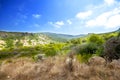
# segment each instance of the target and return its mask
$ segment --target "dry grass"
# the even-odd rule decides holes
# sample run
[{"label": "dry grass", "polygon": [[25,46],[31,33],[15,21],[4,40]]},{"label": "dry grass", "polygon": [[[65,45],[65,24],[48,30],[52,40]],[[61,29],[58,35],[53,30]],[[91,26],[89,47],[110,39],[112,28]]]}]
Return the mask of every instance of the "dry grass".
[{"label": "dry grass", "polygon": [[[9,60],[6,64],[6,61],[3,62],[0,67],[0,80],[120,80],[120,62],[119,60],[115,60],[112,62],[106,65],[104,64],[104,59],[103,59],[99,57],[94,57],[91,61],[90,59],[88,64],[83,63],[79,63],[76,59],[76,61],[74,61],[72,68],[73,66],[73,71],[71,71],[67,68],[67,64],[65,63],[66,57],[62,56],[57,56],[55,57],[50,57],[43,61],[39,62],[34,62],[31,60],[27,58],[23,58],[15,60],[11,60],[9,63]],[[102,59],[103,61],[101,61]]]}]

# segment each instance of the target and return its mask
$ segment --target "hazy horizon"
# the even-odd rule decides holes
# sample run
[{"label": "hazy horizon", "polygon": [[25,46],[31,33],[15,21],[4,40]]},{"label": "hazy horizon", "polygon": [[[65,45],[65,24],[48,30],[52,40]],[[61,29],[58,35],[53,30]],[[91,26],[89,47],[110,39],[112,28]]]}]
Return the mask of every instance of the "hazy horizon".
[{"label": "hazy horizon", "polygon": [[92,1],[86,0],[73,0],[75,1],[69,0],[59,0],[61,1],[55,0],[50,0],[52,1],[46,0],[0,0],[0,31],[19,32],[30,32],[34,33],[43,32],[48,32],[62,34],[66,34],[75,35],[93,33],[102,33],[114,31],[118,29],[119,29],[120,23],[119,24],[120,18],[120,0],[90,0]]}]

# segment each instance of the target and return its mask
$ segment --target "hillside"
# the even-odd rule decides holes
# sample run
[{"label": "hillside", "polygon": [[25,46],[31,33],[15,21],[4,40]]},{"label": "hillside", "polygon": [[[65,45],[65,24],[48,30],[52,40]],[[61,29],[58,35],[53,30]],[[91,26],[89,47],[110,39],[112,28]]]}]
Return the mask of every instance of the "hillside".
[{"label": "hillside", "polygon": [[[4,45],[4,49],[0,51],[0,80],[51,80],[119,80],[120,78],[120,51],[120,35],[118,35],[118,31],[106,33],[98,34],[89,34],[85,36],[78,38],[74,38],[71,40],[67,42],[62,42],[62,43],[54,41],[53,39],[48,36],[44,34],[38,33],[26,33],[6,32],[1,32],[1,42],[0,42],[3,47]],[[34,41],[37,44],[33,44]],[[57,34],[55,34],[56,38]]]},{"label": "hillside", "polygon": [[40,33],[47,36],[52,39],[56,41],[63,42],[67,41],[74,38],[79,38],[85,36],[85,34],[75,35],[62,34],[53,33],[46,32],[42,33]]},{"label": "hillside", "polygon": [[0,0],[0,80],[120,80],[120,21],[120,0]]},{"label": "hillside", "polygon": [[120,32],[120,28],[117,30],[113,32]]},{"label": "hillside", "polygon": [[47,44],[53,42],[65,42],[71,39],[81,37],[85,35],[76,35],[76,36],[64,34],[49,33],[48,32],[44,33],[34,33],[20,32],[10,32],[0,31],[0,49],[2,49],[6,47],[8,46],[5,45],[11,46],[11,47],[16,45],[17,46],[34,46],[42,44]]},{"label": "hillside", "polygon": [[0,31],[0,49],[5,48],[13,47],[28,46],[34,46],[42,44],[47,44],[53,41],[51,40],[53,39],[51,39],[44,35],[35,33],[20,32],[10,32]]},{"label": "hillside", "polygon": [[100,37],[98,38],[101,38],[105,40],[105,41],[109,39],[109,38],[116,37],[119,33],[120,35],[120,27],[119,29],[114,31],[103,33],[89,33],[86,35],[79,37],[73,38],[67,42],[79,43],[80,40],[81,43],[88,42],[88,38],[92,35],[96,35]]}]

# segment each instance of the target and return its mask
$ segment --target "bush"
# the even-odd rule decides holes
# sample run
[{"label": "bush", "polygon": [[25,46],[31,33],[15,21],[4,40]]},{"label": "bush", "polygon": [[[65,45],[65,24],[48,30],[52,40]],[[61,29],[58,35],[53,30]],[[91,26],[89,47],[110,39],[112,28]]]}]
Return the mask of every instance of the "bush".
[{"label": "bush", "polygon": [[98,49],[96,51],[96,56],[102,56],[104,52],[104,46],[102,45],[103,46],[98,46]]},{"label": "bush", "polygon": [[20,40],[16,42],[15,45],[16,48],[19,48],[23,46],[23,43],[20,42]]},{"label": "bush", "polygon": [[98,48],[100,47],[96,45],[98,44],[93,43],[89,43],[87,44],[83,44],[79,46],[77,46],[72,50],[76,50],[73,52],[77,53],[77,59],[81,62],[87,62],[90,57],[97,54],[97,55],[101,54],[102,49],[100,48]]},{"label": "bush", "polygon": [[90,43],[95,43],[99,45],[102,45],[104,43],[104,39],[98,35],[97,34],[94,34],[90,35],[89,39],[88,39]]},{"label": "bush", "polygon": [[81,39],[77,38],[79,39],[73,39],[69,42],[71,43],[76,44],[81,44]]},{"label": "bush", "polygon": [[4,50],[0,51],[0,59],[9,58],[14,56],[14,55],[11,50],[5,49],[7,50]]},{"label": "bush", "polygon": [[78,49],[78,53],[83,55],[86,54],[95,54],[98,48],[96,44],[94,43],[87,43],[89,44],[84,44],[79,47]]},{"label": "bush", "polygon": [[32,57],[34,61],[44,60],[45,58],[45,54],[38,54]]},{"label": "bush", "polygon": [[119,31],[117,37],[120,37],[120,33]]},{"label": "bush", "polygon": [[58,54],[59,52],[60,54],[60,52],[63,48],[65,45],[66,44],[57,43],[55,44],[47,44],[43,46],[43,53],[47,55],[45,56],[54,56]]},{"label": "bush", "polygon": [[117,37],[112,37],[114,38],[110,38],[110,39],[106,41],[104,48],[104,55],[103,56],[107,59],[105,60],[112,61],[114,59],[120,59],[120,36],[119,38]]},{"label": "bush", "polygon": [[13,48],[14,47],[13,42],[13,40],[12,39],[8,39],[6,40],[6,44],[5,48]]},{"label": "bush", "polygon": [[84,63],[88,62],[88,61],[92,56],[92,54],[85,54],[83,55],[79,54],[78,53],[77,58],[81,63],[83,63],[86,62]]}]

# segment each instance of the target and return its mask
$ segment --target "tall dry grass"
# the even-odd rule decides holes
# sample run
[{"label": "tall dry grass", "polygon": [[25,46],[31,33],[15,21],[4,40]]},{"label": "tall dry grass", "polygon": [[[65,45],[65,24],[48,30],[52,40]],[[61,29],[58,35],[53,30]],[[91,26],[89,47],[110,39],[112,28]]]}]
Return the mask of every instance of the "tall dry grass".
[{"label": "tall dry grass", "polygon": [[4,61],[0,66],[0,80],[120,80],[120,60],[115,60],[110,63],[106,64],[104,59],[99,57],[94,57],[90,59],[88,63],[80,63],[77,60],[73,62],[73,69],[71,72],[68,68],[66,62],[66,58],[68,57],[61,56],[57,56],[55,57],[50,57],[46,59],[43,61],[38,62],[34,62],[31,60],[27,58],[23,58],[15,60],[7,61],[8,62]]}]

